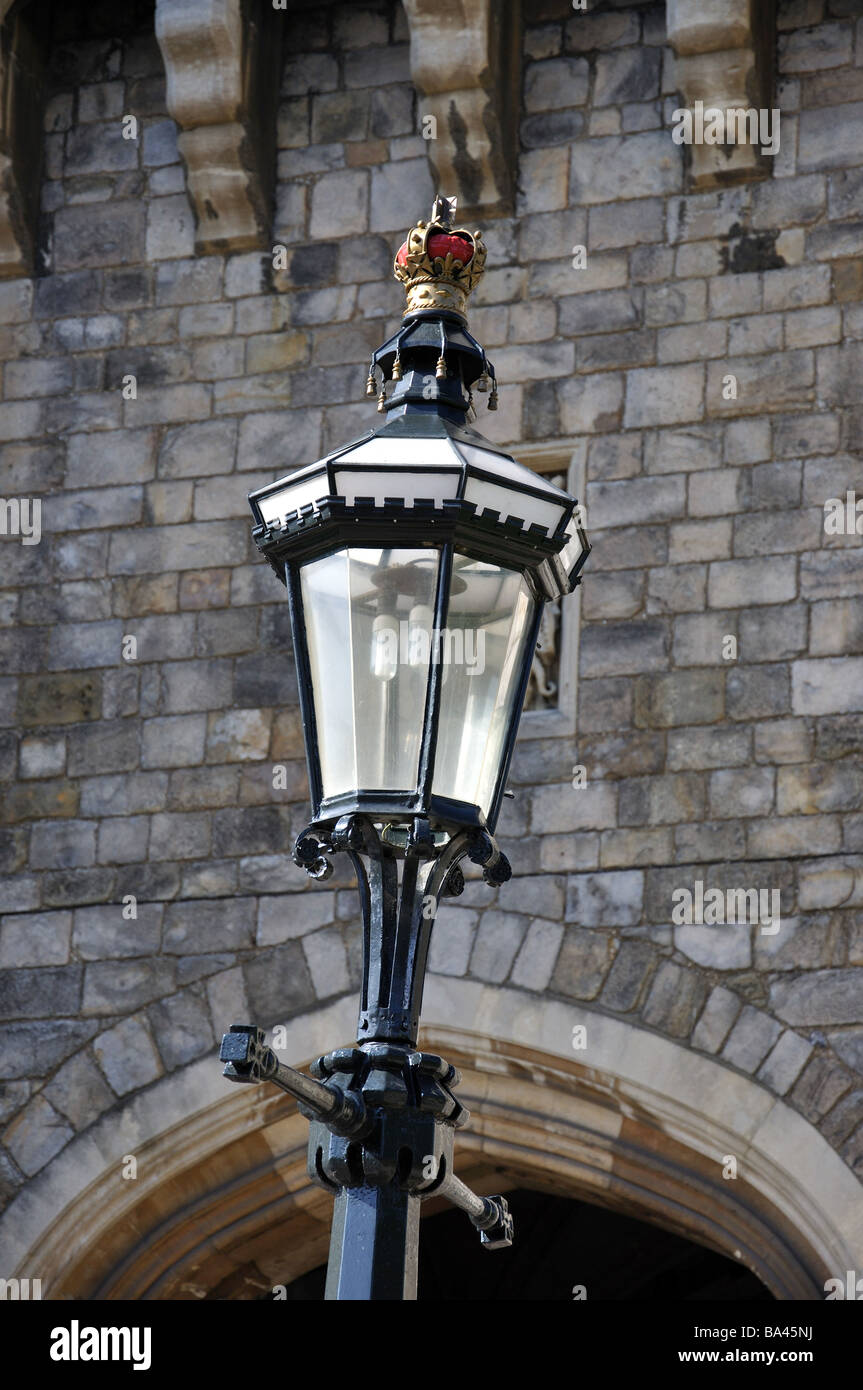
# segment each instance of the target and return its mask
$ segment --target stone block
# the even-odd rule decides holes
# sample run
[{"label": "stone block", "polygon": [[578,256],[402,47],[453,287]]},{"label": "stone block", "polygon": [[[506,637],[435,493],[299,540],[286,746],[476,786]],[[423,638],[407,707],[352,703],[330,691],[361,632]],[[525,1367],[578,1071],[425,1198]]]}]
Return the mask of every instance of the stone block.
[{"label": "stone block", "polygon": [[779,1024],[763,1012],[746,1004],[734,1026],[721,1054],[723,1059],[742,1070],[750,1073],[754,1073],[776,1041],[782,1030]]},{"label": "stone block", "polygon": [[55,822],[47,821],[38,822],[33,825],[31,836],[30,861],[32,867],[49,869],[86,867],[95,863],[95,822],[63,820]]},{"label": "stone block", "polygon": [[171,903],[165,908],[163,950],[172,955],[179,955],[228,950],[238,950],[252,946],[254,939],[256,904],[254,898],[232,898]]},{"label": "stone block", "polygon": [[600,574],[593,577],[593,583],[589,590],[585,590],[583,611],[585,620],[625,618],[631,618],[641,610],[644,600],[645,576],[637,571],[624,571],[604,575]]},{"label": "stone block", "polygon": [[639,870],[576,875],[569,879],[565,920],[578,922],[580,926],[593,927],[634,926],[640,923],[643,903],[644,874]]},{"label": "stone block", "polygon": [[583,105],[587,99],[590,72],[587,60],[569,57],[561,57],[553,60],[529,64],[526,69],[524,83],[524,110],[530,114]]},{"label": "stone block", "polygon": [[841,844],[841,825],[838,818],[825,815],[803,817],[774,818],[767,821],[751,821],[747,827],[747,846],[749,857],[786,859],[813,853],[824,854],[837,853]]},{"label": "stone block", "polygon": [[[716,771],[709,778],[709,808],[712,815],[720,817],[733,817],[763,815],[768,814],[773,804],[775,774],[772,768],[748,768],[744,770],[727,769]],[[780,805],[780,814],[784,813]]]},{"label": "stone block", "polygon": [[779,72],[808,72],[839,67],[849,63],[851,58],[852,36],[850,27],[837,23],[824,23],[780,34],[778,42]]},{"label": "stone block", "polygon": [[645,671],[665,670],[668,660],[669,636],[667,624],[659,619],[642,618],[635,623],[593,624],[586,626],[582,634],[581,655],[582,669],[586,677],[603,675],[634,674]]},{"label": "stone block", "polygon": [[[518,196],[518,209],[525,214],[520,258],[524,261],[537,257],[572,255],[572,246],[584,243],[585,218],[582,209],[568,209],[569,148],[565,145],[554,145],[548,148],[528,149],[522,154],[520,164],[520,180],[523,191]],[[581,236],[575,235],[563,245],[564,228],[581,228]],[[545,225],[546,214],[554,214],[556,220]]]},{"label": "stone block", "polygon": [[534,791],[532,799],[532,831],[539,834],[562,833],[585,829],[591,830],[615,825],[617,792],[613,785],[596,782],[576,789],[568,782],[564,784],[539,787]]},{"label": "stone block", "polygon": [[863,707],[863,658],[831,658],[797,661],[792,664],[792,708],[794,713],[802,715],[842,713]]},{"label": "stone block", "polygon": [[43,1076],[48,1074],[85,1044],[94,1034],[98,1025],[90,1021],[52,1018],[43,1022],[26,1022],[6,1024],[0,1033],[0,1066],[4,1077],[11,1082],[16,1078],[33,1074]]},{"label": "stone block", "polygon": [[558,396],[561,428],[567,433],[582,434],[602,433],[620,428],[623,397],[623,378],[617,373],[604,373],[587,378],[570,378],[561,382],[558,388]]},{"label": "stone block", "polygon": [[203,761],[206,730],[206,720],[204,714],[191,714],[161,717],[144,721],[141,760],[142,768],[181,767]]},{"label": "stone block", "polygon": [[260,1026],[266,1026],[283,1021],[306,1008],[315,995],[310,974],[300,941],[291,941],[272,949],[260,951],[246,962],[243,967],[252,1017],[259,1021]]},{"label": "stone block", "polygon": [[185,990],[159,1001],[149,1008],[148,1017],[156,1045],[167,1070],[182,1066],[211,1050],[215,1041],[207,1004],[193,990]]},{"label": "stone block", "polygon": [[829,303],[831,298],[830,267],[809,265],[772,271],[764,277],[763,305],[764,311],[784,310]]},{"label": "stone block", "polygon": [[467,972],[478,916],[476,912],[447,904],[439,909],[433,926],[429,959],[429,968],[432,973],[453,976],[464,976]]},{"label": "stone block", "polygon": [[716,666],[722,658],[722,647],[725,636],[733,635],[736,625],[736,615],[725,613],[708,613],[698,612],[679,616],[674,620],[672,653],[675,666],[680,667],[703,666]]},{"label": "stone block", "polygon": [[797,1078],[813,1052],[813,1044],[791,1030],[786,1030],[781,1035],[758,1070],[757,1079],[779,1095],[785,1095]]},{"label": "stone block", "polygon": [[554,970],[564,932],[563,926],[557,921],[533,918],[517,954],[510,973],[511,982],[519,987],[539,991],[547,989]]},{"label": "stone block", "polygon": [[60,774],[65,770],[66,758],[66,744],[64,738],[25,738],[21,740],[19,756],[19,776],[24,779],[50,777]]},{"label": "stone block", "polygon": [[92,267],[101,268],[142,262],[145,254],[145,227],[146,205],[142,201],[119,200],[114,202],[61,207],[54,215],[54,268],[58,271],[72,271]]},{"label": "stone block", "polygon": [[841,763],[815,764],[806,766],[786,767],[779,771],[777,785],[777,810],[780,815],[803,814],[858,809],[863,795],[863,769]]},{"label": "stone block", "polygon": [[726,677],[726,712],[731,719],[742,720],[764,718],[791,713],[791,705],[788,665],[766,664],[760,667],[729,670]]},{"label": "stone block", "polygon": [[135,903],[136,918],[127,918],[124,914],[124,904],[119,901],[108,905],[94,905],[75,909],[73,943],[77,956],[85,961],[155,955],[159,951],[163,907],[160,903]]},{"label": "stone block", "polygon": [[718,1053],[740,1011],[742,1002],[739,996],[723,986],[716,986],[711,991],[691,1038],[692,1045],[700,1050],[714,1054]]},{"label": "stone block", "polygon": [[77,1014],[81,992],[82,970],[78,965],[6,969],[0,973],[0,1018],[35,1018]]},{"label": "stone block", "polygon": [[35,1097],[7,1128],[4,1135],[4,1144],[21,1171],[29,1178],[39,1171],[74,1137],[74,1132],[61,1118],[46,1098],[40,1094]]},{"label": "stone block", "polygon": [[611,966],[612,960],[612,939],[604,933],[584,930],[579,927],[567,927],[550,985],[551,991],[572,998],[590,1000],[598,996]]},{"label": "stone block", "polygon": [[92,1046],[99,1064],[114,1092],[122,1096],[149,1084],[161,1074],[163,1069],[149,1032],[141,1021],[134,1018],[128,1018],[98,1036]]},{"label": "stone block", "polygon": [[475,937],[470,963],[470,975],[486,981],[500,984],[507,978],[514,959],[522,943],[527,925],[527,920],[524,916],[509,912],[488,910],[482,914]]},{"label": "stone block", "polygon": [[645,1023],[662,1031],[673,1037],[687,1037],[704,1002],[708,987],[705,981],[693,971],[679,966],[666,960],[658,968],[642,1012]]},{"label": "stone block", "polygon": [[206,856],[209,850],[210,836],[209,818],[205,814],[173,812],[154,815],[151,822],[149,853],[152,858],[157,860],[180,859],[191,859]]},{"label": "stone block", "polygon": [[335,926],[303,936],[302,948],[310,973],[315,994],[318,999],[324,999],[347,991],[350,987],[348,961],[344,942],[340,930]]},{"label": "stone block", "polygon": [[677,725],[711,724],[723,718],[724,704],[724,673],[720,671],[678,672],[640,676],[636,684],[636,699],[635,720],[637,727],[667,728]]},{"label": "stone block", "polygon": [[649,576],[648,583],[647,614],[666,614],[696,610],[700,612],[704,608],[707,571],[707,565],[679,565],[653,570]]},{"label": "stone block", "polygon": [[218,1036],[229,1028],[232,1022],[242,1021],[252,1016],[245,989],[245,984],[241,967],[234,967],[214,975],[207,982],[206,987],[214,1033]]},{"label": "stone block", "polygon": [[637,1007],[640,998],[657,962],[657,953],[649,943],[640,941],[622,941],[601,994],[601,1005],[616,1012],[628,1012]]},{"label": "stone block", "polygon": [[755,558],[712,562],[709,568],[708,585],[708,603],[710,607],[724,609],[747,606],[756,592],[762,604],[786,602],[795,598],[797,589],[796,560],[793,556],[775,557]]},{"label": "stone block", "polygon": [[585,116],[577,109],[561,109],[544,113],[531,115],[522,120],[520,126],[520,136],[522,145],[528,150],[541,149],[568,144],[582,135],[585,125]]},{"label": "stone block", "polygon": [[812,756],[812,739],[804,721],[800,719],[785,719],[757,725],[754,734],[754,758],[757,763],[768,763],[775,764],[805,762]]},{"label": "stone block", "polygon": [[108,864],[128,864],[146,860],[149,828],[149,818],[144,816],[122,818],[114,817],[103,822],[99,825],[97,858],[99,863]]},{"label": "stone block", "polygon": [[577,205],[609,202],[619,199],[621,189],[625,189],[629,198],[665,196],[679,191],[682,180],[682,162],[679,150],[663,131],[649,131],[618,137],[579,141],[573,146],[571,159],[570,202]]},{"label": "stone block", "polygon": [[81,1132],[115,1102],[116,1098],[89,1053],[81,1052],[64,1064],[44,1089],[43,1094],[48,1102],[69,1121],[75,1130]]},{"label": "stone block", "polygon": [[[333,893],[318,889],[305,893],[292,893],[273,895],[268,890],[260,899],[257,916],[256,942],[258,946],[272,946],[313,932],[334,920],[336,905]],[[268,875],[267,890],[276,886]]]},{"label": "stone block", "polygon": [[145,1004],[172,990],[174,986],[174,964],[168,960],[148,958],[101,961],[89,964],[85,968],[82,1015],[97,1016],[130,1014]]},{"label": "stone block", "polygon": [[0,921],[0,968],[16,968],[29,966],[64,965],[69,959],[69,948],[72,918],[69,912],[36,913],[4,916]]},{"label": "stone block", "polygon": [[624,421],[625,426],[638,428],[678,423],[702,418],[704,408],[704,369],[700,363],[685,366],[647,368],[627,373],[626,403]]},{"label": "stone block", "polygon": [[827,1114],[841,1097],[849,1090],[853,1080],[853,1075],[827,1055],[817,1053],[810,1060],[790,1093],[790,1100],[812,1124],[817,1124],[823,1115]]}]

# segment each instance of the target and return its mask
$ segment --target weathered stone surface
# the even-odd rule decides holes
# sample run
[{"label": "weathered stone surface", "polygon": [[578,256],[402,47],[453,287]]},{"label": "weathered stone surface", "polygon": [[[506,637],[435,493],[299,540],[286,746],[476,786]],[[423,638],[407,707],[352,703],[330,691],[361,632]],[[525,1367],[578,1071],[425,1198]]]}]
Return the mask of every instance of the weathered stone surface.
[{"label": "weathered stone surface", "polygon": [[150,1034],[142,1022],[135,1018],[127,1018],[97,1037],[94,1042],[93,1049],[99,1064],[114,1092],[121,1097],[148,1084],[157,1078],[163,1071]]},{"label": "weathered stone surface", "polygon": [[160,1000],[149,1008],[148,1017],[156,1045],[166,1068],[170,1070],[186,1063],[208,1051],[213,1046],[214,1038],[207,1005],[202,998],[189,989]]},{"label": "weathered stone surface", "polygon": [[779,1036],[782,1027],[764,1012],[746,1005],[734,1025],[721,1053],[723,1058],[740,1069],[751,1073],[755,1071]]},{"label": "weathered stone surface", "polygon": [[707,992],[707,984],[693,971],[684,969],[671,962],[664,962],[658,969],[646,1001],[642,1009],[642,1017],[646,1023],[663,1031],[674,1037],[686,1037],[690,1031]]},{"label": "weathered stone surface", "polygon": [[466,975],[479,914],[461,907],[442,906],[436,915],[433,927],[429,957],[429,969],[438,974],[458,976]]},{"label": "weathered stone surface", "polygon": [[814,1046],[792,1030],[786,1030],[773,1047],[757,1073],[758,1079],[762,1081],[778,1094],[783,1095],[789,1090],[812,1053]]},{"label": "weathered stone surface", "polygon": [[92,1021],[53,1018],[49,1021],[36,1022],[6,1023],[0,1033],[0,1063],[5,1077],[11,1079],[31,1075],[42,1077],[48,1074],[92,1037],[98,1026]]},{"label": "weathered stone surface", "polygon": [[314,990],[319,1000],[347,991],[351,984],[346,949],[341,932],[336,926],[312,933],[303,938],[302,947],[311,977]]},{"label": "weathered stone surface", "polygon": [[498,984],[506,979],[516,954],[522,943],[527,925],[526,917],[511,912],[488,910],[482,916],[475,937],[470,963],[470,974]]},{"label": "weathered stone surface", "polygon": [[692,1035],[692,1045],[703,1051],[715,1054],[720,1050],[734,1023],[741,1009],[741,1000],[739,996],[724,986],[717,986],[711,990],[706,1003]]},{"label": "weathered stone surface", "polygon": [[550,986],[552,991],[573,998],[588,1000],[596,998],[608,973],[612,961],[611,937],[603,933],[587,931],[577,927],[567,927]]},{"label": "weathered stone surface", "polygon": [[85,969],[82,1011],[83,1016],[126,1014],[155,999],[171,989],[173,981],[173,964],[170,960],[152,959],[145,960],[102,961],[87,965]]},{"label": "weathered stone surface", "polygon": [[771,986],[771,1004],[778,1016],[791,1025],[816,1025],[854,1023],[859,1022],[860,979],[859,972],[854,969],[828,969],[794,979],[781,978]]},{"label": "weathered stone surface", "polygon": [[7,968],[47,965],[64,965],[69,959],[69,948],[72,918],[69,912],[17,914],[0,918],[0,967]]},{"label": "weathered stone surface", "polygon": [[253,943],[256,902],[251,898],[234,898],[223,900],[170,903],[165,910],[163,949],[173,955],[187,954],[196,951],[208,951],[224,949],[241,949]]},{"label": "weathered stone surface", "polygon": [[262,1026],[282,1021],[309,1005],[316,998],[311,977],[300,942],[293,941],[269,950],[264,950],[245,963],[243,970],[253,1017],[260,1020]]},{"label": "weathered stone surface", "polygon": [[4,1143],[20,1169],[29,1177],[35,1174],[58,1153],[73,1136],[73,1130],[64,1123],[56,1111],[44,1096],[38,1094],[5,1131]]},{"label": "weathered stone surface", "polygon": [[601,996],[601,1004],[611,1010],[626,1012],[637,1007],[657,960],[657,953],[650,944],[640,941],[623,941],[605,983]]},{"label": "weathered stone surface", "polygon": [[80,1052],[64,1064],[46,1087],[43,1093],[47,1101],[70,1122],[76,1131],[84,1129],[115,1102],[116,1098],[93,1060],[87,1052]]}]

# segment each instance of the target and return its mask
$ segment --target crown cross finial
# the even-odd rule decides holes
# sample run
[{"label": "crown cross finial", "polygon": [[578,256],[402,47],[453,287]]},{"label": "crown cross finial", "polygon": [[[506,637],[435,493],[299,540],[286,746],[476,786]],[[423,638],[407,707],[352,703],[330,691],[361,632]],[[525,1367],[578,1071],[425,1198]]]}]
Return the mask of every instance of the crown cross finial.
[{"label": "crown cross finial", "polygon": [[486,249],[480,232],[454,226],[458,199],[438,196],[434,201],[429,224],[421,220],[410,230],[395,259],[394,274],[405,286],[407,304],[405,315],[425,310],[447,310],[465,316],[468,297],[483,274],[486,255]]},{"label": "crown cross finial", "polygon": [[431,218],[432,222],[440,225],[448,229],[452,229],[455,219],[457,207],[457,197],[449,198],[442,196],[437,196],[434,201]]}]

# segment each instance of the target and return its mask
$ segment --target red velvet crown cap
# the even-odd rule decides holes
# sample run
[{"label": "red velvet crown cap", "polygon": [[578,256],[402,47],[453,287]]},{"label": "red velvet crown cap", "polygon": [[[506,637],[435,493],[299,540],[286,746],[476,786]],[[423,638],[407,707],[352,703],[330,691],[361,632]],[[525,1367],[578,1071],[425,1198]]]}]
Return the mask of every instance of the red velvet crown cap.
[{"label": "red velvet crown cap", "polygon": [[[434,233],[428,239],[426,245],[428,254],[433,258],[445,258],[448,252],[465,264],[469,262],[473,255],[473,246],[467,238],[446,233]],[[398,264],[405,265],[407,261],[407,242],[404,242],[399,250],[396,257]]]}]

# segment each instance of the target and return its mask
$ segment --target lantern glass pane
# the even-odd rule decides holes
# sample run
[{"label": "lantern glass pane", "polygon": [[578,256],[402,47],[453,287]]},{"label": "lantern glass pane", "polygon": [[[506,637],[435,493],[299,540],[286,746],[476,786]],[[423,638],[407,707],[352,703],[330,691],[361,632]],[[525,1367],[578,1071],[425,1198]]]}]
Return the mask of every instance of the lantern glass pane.
[{"label": "lantern glass pane", "polygon": [[488,817],[516,705],[525,664],[533,658],[528,649],[536,603],[521,573],[491,563],[455,555],[446,626],[441,636],[443,675],[433,794],[477,805]]},{"label": "lantern glass pane", "polygon": [[303,566],[300,576],[316,722],[323,797],[354,791],[412,791],[416,786],[430,664],[431,640],[440,556],[434,549],[349,548]]}]

